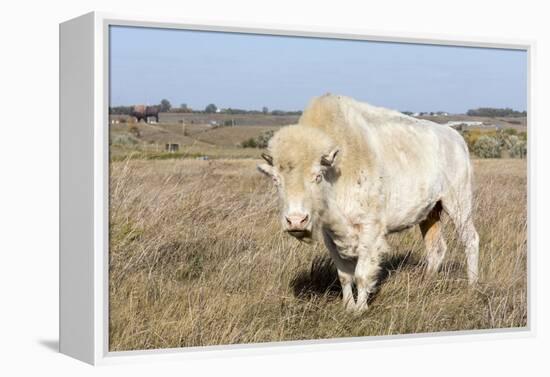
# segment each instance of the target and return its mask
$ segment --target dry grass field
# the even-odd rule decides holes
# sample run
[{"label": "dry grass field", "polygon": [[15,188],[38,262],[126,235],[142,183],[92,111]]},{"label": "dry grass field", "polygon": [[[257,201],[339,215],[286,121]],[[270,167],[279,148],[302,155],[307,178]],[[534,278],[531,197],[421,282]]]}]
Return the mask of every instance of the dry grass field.
[{"label": "dry grass field", "polygon": [[299,117],[298,115],[286,115],[254,114],[239,114],[217,113],[212,113],[208,114],[204,113],[159,113],[159,119],[161,123],[178,123],[183,121],[188,124],[204,124],[212,122],[217,122],[218,124],[222,124],[227,121],[232,121],[238,125],[251,126],[249,125],[272,126],[281,126],[296,123]]},{"label": "dry grass field", "polygon": [[[242,148],[240,143],[251,138],[256,138],[266,132],[279,130],[281,126],[257,125],[212,127],[207,124],[181,124],[165,123],[157,124],[135,123],[125,124],[111,124],[110,129],[111,141],[110,152],[111,160],[118,161],[129,159],[161,159],[178,157],[191,158],[201,157],[218,158],[260,158],[261,151],[255,148]],[[178,143],[181,150],[175,155],[164,153],[166,143]],[[139,132],[139,137],[131,132],[132,127]],[[119,142],[120,138],[123,138],[124,142]]]},{"label": "dry grass field", "polygon": [[197,135],[197,140],[208,143],[218,145],[223,145],[240,146],[241,142],[249,138],[255,138],[268,131],[276,131],[282,127],[275,126],[236,126],[232,127],[220,127],[210,131]]},{"label": "dry grass field", "polygon": [[378,293],[374,297],[367,312],[359,316],[347,313],[342,309],[338,279],[323,244],[306,245],[282,233],[278,218],[276,195],[269,180],[257,173],[254,159],[220,159],[205,161],[190,159],[124,159],[111,162],[110,197],[110,351],[313,339],[495,328],[524,327],[527,321],[527,213],[526,160],[476,160],[475,222],[480,236],[480,284],[471,290],[467,285],[464,254],[454,235],[452,224],[446,221],[445,231],[449,249],[442,271],[433,278],[423,278],[423,248],[419,230],[415,228],[389,237],[393,252],[384,260]]}]

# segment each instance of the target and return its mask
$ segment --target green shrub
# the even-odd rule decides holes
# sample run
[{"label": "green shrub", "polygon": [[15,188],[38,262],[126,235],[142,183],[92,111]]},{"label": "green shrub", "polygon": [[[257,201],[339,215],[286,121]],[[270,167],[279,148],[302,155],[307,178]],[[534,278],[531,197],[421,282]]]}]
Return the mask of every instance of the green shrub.
[{"label": "green shrub", "polygon": [[260,148],[267,148],[269,140],[273,137],[274,133],[274,131],[270,131],[272,130],[265,132],[257,138],[257,147]]},{"label": "green shrub", "polygon": [[110,142],[111,144],[126,145],[134,145],[139,143],[139,141],[134,135],[127,133],[116,133],[118,134],[111,135]]},{"label": "green shrub", "polygon": [[241,143],[241,146],[244,148],[255,148],[257,147],[257,143],[255,139],[253,138],[249,138]]},{"label": "green shrub", "polygon": [[478,139],[483,136],[496,137],[498,136],[496,131],[484,131],[477,129],[474,129],[470,130],[466,130],[461,133],[465,140],[467,144],[469,150],[472,152],[474,151],[474,146]]},{"label": "green shrub", "polygon": [[519,140],[518,136],[513,135],[509,135],[502,133],[497,136],[497,139],[500,143],[502,149],[510,150]]},{"label": "green shrub", "polygon": [[250,138],[246,140],[241,143],[241,147],[246,148],[258,148],[262,149],[267,148],[269,141],[273,136],[275,132],[270,130],[265,132],[259,136],[255,139],[254,138]]},{"label": "green shrub", "polygon": [[510,157],[517,158],[525,158],[527,155],[527,144],[525,140],[518,140],[509,150]]},{"label": "green shrub", "polygon": [[481,158],[500,158],[501,156],[502,147],[501,144],[497,138],[489,136],[480,136],[476,141],[473,146],[473,150],[474,154]]}]

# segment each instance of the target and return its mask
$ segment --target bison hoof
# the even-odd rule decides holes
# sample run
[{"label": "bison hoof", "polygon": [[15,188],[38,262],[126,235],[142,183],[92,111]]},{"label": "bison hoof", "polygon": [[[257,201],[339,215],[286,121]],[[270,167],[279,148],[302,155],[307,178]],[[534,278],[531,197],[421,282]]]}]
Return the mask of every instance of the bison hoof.
[{"label": "bison hoof", "polygon": [[346,302],[344,302],[344,308],[346,311],[351,312],[355,311],[356,306],[355,303],[356,302],[350,301]]},{"label": "bison hoof", "polygon": [[366,303],[361,305],[360,304],[356,305],[354,310],[354,314],[359,315],[366,312],[368,310],[368,306]]},{"label": "bison hoof", "polygon": [[344,306],[346,310],[346,311],[352,314],[359,315],[367,311],[368,309],[368,305],[366,304],[359,305],[355,303],[351,302],[346,303]]}]

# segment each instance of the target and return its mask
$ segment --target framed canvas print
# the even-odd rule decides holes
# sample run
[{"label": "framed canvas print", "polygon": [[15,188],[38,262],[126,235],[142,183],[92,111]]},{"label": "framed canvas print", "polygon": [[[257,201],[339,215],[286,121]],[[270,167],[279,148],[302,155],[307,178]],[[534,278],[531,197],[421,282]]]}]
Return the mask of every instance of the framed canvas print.
[{"label": "framed canvas print", "polygon": [[60,25],[60,149],[61,244],[60,249],[60,351],[92,364],[135,359],[260,352],[376,345],[389,342],[447,341],[456,336],[475,338],[527,335],[532,332],[528,201],[529,197],[531,42],[474,40],[355,31],[227,24],[209,25],[173,20],[90,13]]}]

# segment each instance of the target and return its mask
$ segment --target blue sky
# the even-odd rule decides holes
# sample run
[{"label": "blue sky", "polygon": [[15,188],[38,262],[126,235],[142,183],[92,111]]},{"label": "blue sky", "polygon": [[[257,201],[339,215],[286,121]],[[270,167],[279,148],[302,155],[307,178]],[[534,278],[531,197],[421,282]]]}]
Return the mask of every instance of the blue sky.
[{"label": "blue sky", "polygon": [[269,109],[302,110],[310,98],[327,92],[346,95],[377,105],[405,111],[447,111],[453,113],[462,113],[472,108],[485,107],[509,107],[522,111],[526,109],[527,95],[527,55],[525,51],[340,40],[190,31],[111,26],[111,105],[155,104],[165,97],[175,106],[185,103],[193,109],[204,109],[207,104],[213,103],[222,108],[260,109],[266,105]]}]

